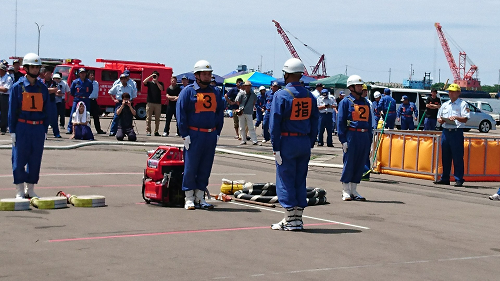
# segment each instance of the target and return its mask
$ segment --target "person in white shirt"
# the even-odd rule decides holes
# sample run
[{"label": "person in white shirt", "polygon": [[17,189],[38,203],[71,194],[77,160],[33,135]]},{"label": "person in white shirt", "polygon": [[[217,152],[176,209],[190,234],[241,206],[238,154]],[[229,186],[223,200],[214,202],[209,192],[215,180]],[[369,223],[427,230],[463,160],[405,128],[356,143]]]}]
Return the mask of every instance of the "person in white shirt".
[{"label": "person in white shirt", "polygon": [[448,185],[450,184],[450,177],[451,165],[453,161],[455,186],[459,187],[463,186],[464,181],[463,177],[464,173],[464,163],[463,159],[464,153],[464,140],[463,129],[467,121],[470,117],[470,111],[466,102],[459,98],[461,91],[460,85],[455,84],[451,84],[448,88],[450,100],[444,103],[439,109],[437,117],[437,122],[443,126],[441,142],[442,164],[443,168],[441,178],[439,181],[434,182],[435,184]]},{"label": "person in white shirt", "polygon": [[322,83],[318,83],[317,85],[316,83],[316,86],[315,90],[311,92],[316,99],[319,99],[317,98],[321,95],[323,88],[324,90],[324,87]]},{"label": "person in white shirt", "polygon": [[61,78],[62,77],[60,73],[55,73],[52,78],[57,84],[57,91],[55,94],[55,98],[57,110],[57,115],[59,118],[60,127],[64,129],[65,127],[65,113],[66,109],[65,100],[66,95],[69,94],[70,90],[69,86],[66,82],[66,81]]},{"label": "person in white shirt", "polygon": [[3,64],[0,64],[0,109],[1,113],[0,118],[0,127],[1,135],[5,135],[7,130],[8,119],[9,103],[9,90],[13,84],[13,80],[11,76],[7,72],[7,66]]},{"label": "person in white shirt", "polygon": [[319,119],[320,129],[318,133],[318,146],[323,146],[324,144],[323,139],[323,135],[326,128],[327,134],[327,147],[333,147],[332,131],[333,127],[333,120],[332,115],[337,105],[334,98],[329,93],[329,89],[323,89],[320,96],[317,99],[317,104],[319,111]]}]

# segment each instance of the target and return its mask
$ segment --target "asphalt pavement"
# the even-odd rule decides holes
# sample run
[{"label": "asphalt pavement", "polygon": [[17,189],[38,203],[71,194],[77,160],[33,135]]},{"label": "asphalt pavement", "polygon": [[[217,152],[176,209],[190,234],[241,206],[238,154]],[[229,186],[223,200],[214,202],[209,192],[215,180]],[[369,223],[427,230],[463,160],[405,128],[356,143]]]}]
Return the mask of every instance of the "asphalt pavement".
[{"label": "asphalt pavement", "polygon": [[[0,212],[0,280],[324,280],[499,280],[500,247],[498,243],[500,203],[486,198],[498,190],[498,182],[466,182],[464,187],[436,186],[429,181],[374,173],[369,182],[362,182],[357,190],[367,198],[367,202],[341,201],[340,169],[334,166],[342,163],[341,145],[334,136],[334,147],[315,147],[311,158],[316,163],[333,164],[327,167],[315,166],[309,168],[307,186],[325,188],[329,204],[305,208],[304,216],[305,230],[301,232],[272,231],[269,226],[283,218],[283,208],[270,208],[234,202],[210,201],[216,206],[214,210],[189,211],[179,208],[145,204],[141,196],[141,181],[147,158],[146,150],[155,149],[154,143],[181,145],[181,137],[146,137],[144,121],[136,121],[139,146],[113,145],[93,145],[71,150],[68,146],[83,143],[63,134],[63,139],[55,139],[50,133],[45,145],[64,149],[48,149],[44,152],[40,181],[34,190],[41,196],[55,196],[59,190],[76,195],[105,195],[107,206],[99,208],[78,208],[71,206],[65,209]],[[212,193],[218,193],[222,178],[255,182],[275,182],[275,162],[258,156],[272,156],[271,144],[241,146],[235,138],[231,119],[227,119],[218,147],[245,154],[216,152],[209,188]],[[0,136],[0,198],[10,198],[15,195],[11,165],[10,136]],[[115,142],[116,138],[96,134],[96,141]],[[101,120],[104,130],[111,119],[105,118]],[[170,131],[176,134],[173,122]]]}]

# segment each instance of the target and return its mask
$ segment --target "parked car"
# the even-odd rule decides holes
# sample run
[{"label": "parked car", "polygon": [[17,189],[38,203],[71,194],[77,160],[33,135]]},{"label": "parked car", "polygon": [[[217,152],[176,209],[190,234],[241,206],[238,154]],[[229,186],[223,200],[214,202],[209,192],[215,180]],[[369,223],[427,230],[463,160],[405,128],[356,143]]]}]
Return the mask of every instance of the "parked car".
[{"label": "parked car", "polygon": [[473,105],[478,108],[483,112],[488,114],[492,116],[496,123],[496,125],[500,125],[500,114],[493,112],[493,109],[491,105],[486,101],[471,101],[467,100],[467,102],[471,103]]},{"label": "parked car", "polygon": [[[477,129],[483,133],[487,133],[491,130],[496,130],[496,126],[492,125],[497,123],[496,122],[491,115],[483,112],[472,104],[467,102],[470,112],[470,116],[469,120],[465,124],[465,131],[469,131],[471,129]],[[440,124],[439,130],[442,130],[442,126]]]}]

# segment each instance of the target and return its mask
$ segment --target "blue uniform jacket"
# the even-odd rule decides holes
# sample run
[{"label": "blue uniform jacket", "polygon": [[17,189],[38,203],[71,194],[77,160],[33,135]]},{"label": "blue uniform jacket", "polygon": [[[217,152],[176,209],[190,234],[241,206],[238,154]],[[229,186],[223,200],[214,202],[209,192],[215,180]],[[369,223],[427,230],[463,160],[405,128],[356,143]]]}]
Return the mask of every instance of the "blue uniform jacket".
[{"label": "blue uniform jacket", "polygon": [[265,97],[265,93],[263,96],[260,92],[257,96],[257,100],[255,104],[256,111],[258,112],[262,112],[261,110],[266,103]]},{"label": "blue uniform jacket", "polygon": [[276,94],[271,91],[273,90],[268,90],[265,94],[265,103],[264,108],[265,106],[266,111],[270,111],[272,102],[274,97],[274,94]]},{"label": "blue uniform jacket", "polygon": [[413,113],[415,116],[416,117],[418,117],[418,110],[413,102],[408,103],[410,104],[401,104],[397,111],[397,117],[400,118],[401,116],[406,117],[412,117]]},{"label": "blue uniform jacket", "polygon": [[380,117],[380,112],[378,108],[378,106],[380,102],[380,99],[377,103],[377,101],[373,101],[372,104],[373,111],[376,117]]},{"label": "blue uniform jacket", "polygon": [[[16,133],[16,128],[18,123],[18,119],[22,119],[32,121],[42,121],[46,132],[49,124],[48,120],[50,107],[49,106],[49,96],[47,87],[38,79],[35,80],[35,85],[32,86],[26,77],[21,77],[9,90],[9,104],[8,121],[10,133]],[[32,102],[32,104],[24,104],[24,108],[29,110],[23,110],[23,92],[32,93],[41,93],[41,96],[36,96],[25,99],[25,101]],[[38,99],[41,97],[42,100]]]},{"label": "blue uniform jacket", "polygon": [[[359,129],[366,129],[371,137],[372,133],[372,117],[369,103],[365,98],[361,98],[357,99],[351,94],[349,96],[341,100],[338,106],[338,125],[337,125],[339,141],[343,143],[347,141],[346,135],[349,127]],[[360,109],[356,112],[355,104]],[[360,105],[365,109],[361,109]]]},{"label": "blue uniform jacket", "polygon": [[202,90],[196,82],[194,83],[185,87],[180,93],[176,105],[176,115],[179,132],[182,137],[185,137],[189,135],[189,127],[193,127],[207,129],[216,128],[218,136],[222,129],[224,118],[224,106],[221,93],[217,90],[210,86]]},{"label": "blue uniform jacket", "polygon": [[[378,111],[379,113],[383,111],[384,113],[385,114],[390,113],[388,114],[392,114],[396,113],[396,101],[389,95],[384,95],[380,100],[378,103]],[[390,106],[389,104],[390,102]],[[388,109],[389,107],[389,111]]]},{"label": "blue uniform jacket", "polygon": [[[311,147],[313,147],[317,137],[319,112],[316,99],[311,93],[298,82],[286,84],[286,89],[290,90],[296,98],[294,98],[290,93],[284,89],[280,90],[275,93],[271,106],[270,117],[270,129],[273,151],[281,151],[281,145],[280,141],[282,132],[307,134],[311,141]],[[309,110],[309,118],[302,120],[291,120],[297,115],[302,116],[308,112]],[[310,104],[306,104],[300,101],[303,98],[310,98]]]},{"label": "blue uniform jacket", "polygon": [[88,98],[92,92],[93,90],[93,84],[89,79],[85,79],[83,82],[79,77],[78,79],[74,80],[71,85],[70,90],[71,95],[75,97],[76,98]]}]

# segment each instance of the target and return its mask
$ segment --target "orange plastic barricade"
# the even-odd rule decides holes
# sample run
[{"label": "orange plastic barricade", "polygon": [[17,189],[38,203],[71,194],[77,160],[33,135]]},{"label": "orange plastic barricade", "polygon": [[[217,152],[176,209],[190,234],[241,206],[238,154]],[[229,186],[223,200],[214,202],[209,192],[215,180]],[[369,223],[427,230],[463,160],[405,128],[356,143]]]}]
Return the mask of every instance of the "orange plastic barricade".
[{"label": "orange plastic barricade", "polygon": [[[384,130],[383,134],[379,131],[375,131],[373,146],[375,150],[378,138],[382,138],[377,154],[377,157],[372,165],[374,171],[376,172],[400,176],[432,180],[437,180],[442,172],[441,155],[441,132],[431,131],[406,131]],[[467,181],[500,181],[500,137],[483,134],[464,133],[464,179]]]}]

